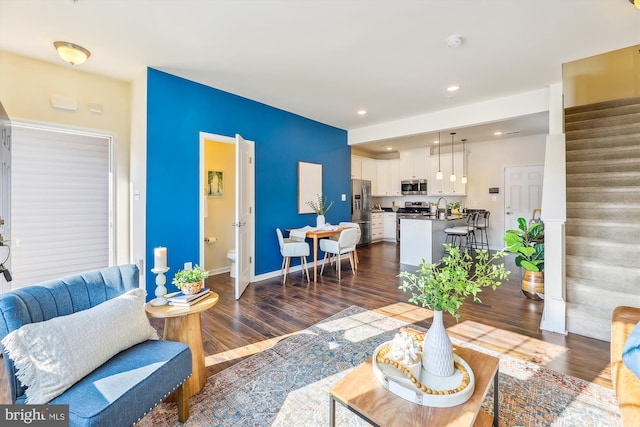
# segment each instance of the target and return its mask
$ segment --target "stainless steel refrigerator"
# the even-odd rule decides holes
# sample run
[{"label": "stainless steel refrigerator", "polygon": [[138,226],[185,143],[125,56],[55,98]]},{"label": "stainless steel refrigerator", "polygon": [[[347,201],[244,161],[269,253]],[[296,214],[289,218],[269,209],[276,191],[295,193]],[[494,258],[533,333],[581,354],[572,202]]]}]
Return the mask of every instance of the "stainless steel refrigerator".
[{"label": "stainless steel refrigerator", "polygon": [[362,235],[358,246],[362,246],[370,244],[371,240],[371,181],[367,180],[353,179],[352,182],[352,199],[351,210],[352,222],[358,223],[360,227]]}]

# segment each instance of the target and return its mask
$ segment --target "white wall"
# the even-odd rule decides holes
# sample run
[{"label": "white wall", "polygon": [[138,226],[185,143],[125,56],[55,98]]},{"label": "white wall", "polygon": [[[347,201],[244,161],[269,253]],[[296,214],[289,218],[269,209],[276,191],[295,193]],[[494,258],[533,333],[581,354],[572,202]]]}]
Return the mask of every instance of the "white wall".
[{"label": "white wall", "polygon": [[468,126],[499,121],[512,118],[548,111],[549,107],[549,89],[542,89],[486,101],[434,112],[349,130],[348,137],[348,143],[355,146],[360,143],[422,134],[447,129],[463,128]]},{"label": "white wall", "polygon": [[[16,120],[35,121],[41,123],[107,133],[115,136],[115,183],[116,201],[115,224],[117,233],[116,238],[116,264],[129,262],[130,241],[129,236],[129,156],[131,88],[130,83],[83,72],[81,66],[73,67],[67,64],[58,65],[28,58],[0,50],[0,98],[10,118]],[[60,95],[76,99],[78,104],[77,112],[52,108],[50,100],[53,95]],[[102,105],[103,112],[99,114],[89,111],[89,106],[92,102]]]},{"label": "white wall", "polygon": [[[502,239],[505,231],[504,220],[504,171],[506,167],[539,164],[544,164],[545,156],[546,134],[526,137],[504,139],[485,142],[471,143],[466,146],[469,152],[468,161],[468,177],[466,206],[470,208],[483,208],[491,211],[489,237],[491,249],[498,249],[504,247]],[[489,194],[488,190],[491,186],[500,188],[499,194]]]},{"label": "white wall", "polygon": [[145,273],[153,267],[145,262],[146,250],[146,184],[147,126],[147,75],[146,70],[132,83],[131,115],[132,119],[130,153],[130,187],[131,203],[130,207],[131,235],[130,261],[138,265],[141,275],[141,285],[145,287]]}]

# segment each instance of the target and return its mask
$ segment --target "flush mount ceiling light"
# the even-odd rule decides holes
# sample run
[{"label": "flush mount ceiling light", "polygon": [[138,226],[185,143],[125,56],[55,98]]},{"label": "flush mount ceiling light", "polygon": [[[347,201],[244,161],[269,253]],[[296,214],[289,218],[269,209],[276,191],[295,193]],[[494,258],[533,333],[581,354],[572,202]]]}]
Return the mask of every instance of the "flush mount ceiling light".
[{"label": "flush mount ceiling light", "polygon": [[640,0],[629,0],[630,3],[634,5],[639,9],[640,9]]},{"label": "flush mount ceiling light", "polygon": [[459,90],[460,88],[460,86],[458,85],[451,85],[447,87],[447,91],[450,92],[454,92]]},{"label": "flush mount ceiling light", "polygon": [[451,183],[456,181],[456,176],[454,172],[454,138],[455,132],[451,132],[451,161],[452,163],[451,174],[449,178]]},{"label": "flush mount ceiling light", "polygon": [[367,111],[363,109],[359,110],[357,112],[358,115],[366,115],[367,113]]},{"label": "flush mount ceiling light", "polygon": [[91,53],[86,49],[81,46],[77,45],[73,43],[62,41],[57,41],[53,43],[59,55],[64,61],[68,62],[73,65],[79,65],[83,63],[90,57]]},{"label": "flush mount ceiling light", "polygon": [[[436,179],[438,180],[442,180],[443,178],[443,174],[441,170],[440,164],[440,160],[441,156],[440,157],[441,150],[440,148],[441,144],[438,144],[438,170],[436,174]],[[439,133],[438,142],[440,141],[440,131]]]}]

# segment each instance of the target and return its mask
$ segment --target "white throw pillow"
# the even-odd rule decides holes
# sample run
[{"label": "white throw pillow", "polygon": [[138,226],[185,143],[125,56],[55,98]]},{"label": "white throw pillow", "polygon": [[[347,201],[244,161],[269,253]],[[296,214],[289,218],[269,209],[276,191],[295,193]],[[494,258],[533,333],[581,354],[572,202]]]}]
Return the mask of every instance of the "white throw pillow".
[{"label": "white throw pillow", "polygon": [[2,341],[17,370],[16,376],[26,387],[26,404],[44,404],[61,394],[75,383],[103,364],[116,354],[136,344],[151,339],[158,339],[157,333],[150,323],[144,310],[146,292],[142,289],[136,288],[89,309],[45,321],[25,325],[7,335]]}]

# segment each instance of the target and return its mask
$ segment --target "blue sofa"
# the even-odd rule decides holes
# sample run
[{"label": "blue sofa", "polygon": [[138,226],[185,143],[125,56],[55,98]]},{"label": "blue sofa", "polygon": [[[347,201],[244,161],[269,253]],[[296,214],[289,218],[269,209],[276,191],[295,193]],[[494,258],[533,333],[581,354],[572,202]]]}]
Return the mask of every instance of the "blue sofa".
[{"label": "blue sofa", "polygon": [[[189,417],[188,398],[183,385],[192,372],[191,351],[186,344],[170,341],[149,339],[120,352],[59,395],[48,402],[48,404],[68,404],[70,426],[122,426],[133,425],[170,394],[175,391],[178,404],[178,418],[182,423]],[[123,265],[74,275],[11,291],[0,295],[0,341],[13,331],[24,325],[44,321],[89,309],[138,287],[138,268],[134,265]],[[14,403],[26,403],[25,387],[18,378],[14,363],[2,345],[11,398]],[[104,391],[104,383],[117,381],[124,394],[116,396]]]}]

